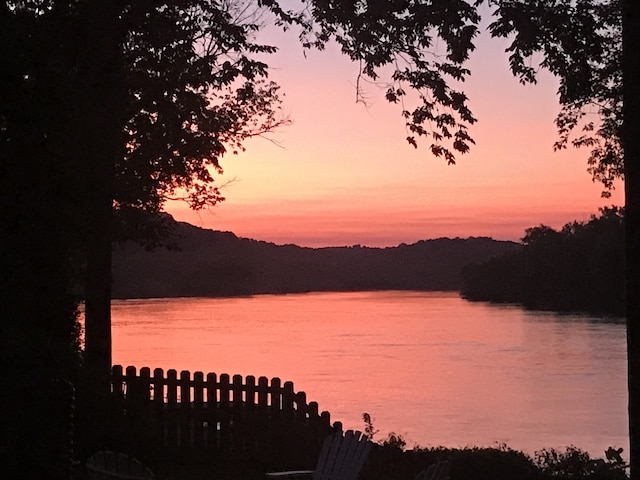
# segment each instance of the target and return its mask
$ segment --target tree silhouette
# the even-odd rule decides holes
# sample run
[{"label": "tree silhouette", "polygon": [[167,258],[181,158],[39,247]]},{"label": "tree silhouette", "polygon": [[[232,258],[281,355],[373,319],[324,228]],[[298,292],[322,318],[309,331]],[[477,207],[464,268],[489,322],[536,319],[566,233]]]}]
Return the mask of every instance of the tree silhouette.
[{"label": "tree silhouette", "polygon": [[623,121],[621,138],[624,151],[625,208],[626,302],[628,366],[631,479],[640,478],[640,294],[640,134],[640,88],[640,60],[637,54],[640,49],[640,4],[633,0],[622,0],[623,50],[622,68],[623,74]]},{"label": "tree silhouette", "polygon": [[430,138],[429,150],[437,157],[442,157],[450,164],[455,163],[455,153],[467,153],[473,141],[468,132],[468,127],[476,121],[467,104],[467,98],[463,91],[452,88],[450,84],[463,81],[470,72],[463,66],[473,48],[473,38],[477,35],[480,16],[476,7],[463,0],[452,0],[442,4],[403,0],[399,1],[327,1],[304,0],[305,9],[300,12],[283,12],[278,2],[262,0],[261,4],[271,9],[281,22],[294,24],[300,27],[300,41],[305,48],[323,49],[329,41],[336,41],[340,46],[343,54],[360,65],[356,88],[357,101],[362,101],[361,86],[364,81],[382,81],[386,87],[385,99],[400,106],[407,130],[407,142],[417,148],[420,138]]},{"label": "tree silhouette", "polygon": [[80,223],[77,206],[82,198],[76,176],[78,164],[73,139],[67,133],[75,128],[75,110],[71,102],[73,86],[58,79],[68,79],[69,19],[62,11],[54,10],[46,16],[11,10],[4,2],[0,7],[0,56],[3,60],[0,79],[0,256],[3,311],[0,332],[1,403],[6,411],[0,426],[0,454],[4,475],[22,478],[64,478],[70,461],[69,427],[63,397],[70,401],[71,391],[64,387],[75,380],[79,362],[78,327],[76,315],[77,297],[72,289],[75,272],[69,258],[73,256],[80,239],[76,233]]},{"label": "tree silhouette", "polygon": [[110,367],[110,286],[111,242],[117,233],[113,231],[113,211],[140,233],[139,222],[150,217],[139,213],[157,213],[168,198],[181,194],[195,209],[215,204],[224,198],[213,184],[215,172],[222,173],[219,160],[228,150],[241,150],[243,140],[272,130],[287,120],[279,114],[278,86],[266,80],[267,65],[251,56],[273,52],[273,47],[253,43],[249,37],[258,28],[250,12],[242,2],[220,4],[204,0],[184,2],[78,2],[66,11],[74,20],[71,35],[82,47],[76,52],[77,87],[76,104],[85,106],[77,131],[81,131],[82,156],[89,160],[82,170],[86,192],[86,240],[83,250],[86,256],[85,309],[85,360],[94,377],[101,377],[103,384],[107,381]]},{"label": "tree silhouette", "polygon": [[[95,390],[105,394],[111,362],[110,318],[111,252],[114,230],[114,210],[122,211],[127,222],[147,217],[138,213],[158,211],[166,198],[181,190],[195,209],[222,199],[212,182],[214,171],[220,171],[219,158],[228,150],[241,149],[244,138],[270,130],[279,124],[277,86],[266,81],[266,64],[250,57],[274,50],[249,41],[256,26],[231,4],[208,1],[164,2],[128,2],[113,0],[37,1],[4,1],[0,6],[1,51],[5,66],[1,71],[0,138],[2,181],[2,273],[10,301],[5,311],[12,320],[2,324],[3,368],[7,368],[6,382],[26,394],[13,396],[17,414],[3,431],[2,447],[26,442],[11,462],[23,466],[23,478],[38,478],[52,466],[45,447],[49,429],[37,427],[47,421],[34,415],[28,400],[46,401],[48,391],[42,384],[54,378],[71,378],[73,365],[62,364],[77,351],[76,285],[82,282],[85,305],[85,341],[84,364]],[[35,453],[25,446],[37,438],[42,439],[43,452]],[[97,409],[105,406],[99,396],[91,401]],[[33,340],[33,348],[21,347],[25,339]],[[135,223],[137,233],[150,230]],[[32,453],[42,461],[28,462]],[[86,265],[78,274],[77,265]]]},{"label": "tree silhouette", "polygon": [[[251,13],[242,2],[219,4],[203,0],[185,2],[134,2],[121,6],[117,11],[119,18],[117,28],[123,32],[118,40],[121,65],[127,65],[123,80],[126,100],[120,127],[119,153],[114,157],[114,209],[129,216],[135,211],[158,212],[168,198],[181,195],[196,209],[215,204],[224,198],[213,184],[215,172],[222,173],[219,159],[229,150],[241,150],[243,139],[272,130],[286,121],[278,112],[278,86],[266,80],[267,65],[251,56],[273,52],[274,48],[250,42],[250,35],[258,28]],[[105,281],[95,297],[90,297],[87,289],[87,332],[86,353],[89,358],[96,352],[105,373],[110,367],[110,345],[102,343],[110,327],[108,316],[110,295],[106,295],[106,275],[102,275]],[[106,258],[87,278],[99,278],[106,269]],[[107,251],[106,243],[99,250],[104,256]],[[96,252],[90,259],[100,257]]]},{"label": "tree silhouette", "polygon": [[524,248],[494,258],[482,264],[467,266],[463,272],[463,283],[461,294],[467,299],[500,302],[519,303],[528,308],[561,311],[586,312],[596,314],[624,316],[624,216],[619,208],[603,208],[599,217],[594,216],[587,222],[572,222],[557,230],[543,225],[527,229],[522,240]]},{"label": "tree silhouette", "polygon": [[[87,358],[105,377],[110,363],[109,278],[113,207],[155,209],[178,188],[186,188],[193,207],[220,200],[219,192],[209,184],[227,146],[239,144],[250,132],[273,125],[274,87],[257,81],[266,76],[267,66],[249,59],[249,54],[271,51],[252,44],[248,38],[260,25],[239,20],[228,13],[232,3],[204,0],[129,2],[118,0],[33,0],[4,2],[0,7],[3,57],[9,59],[10,70],[2,70],[0,125],[5,211],[15,206],[9,195],[24,200],[20,188],[35,194],[18,209],[25,215],[30,205],[48,204],[35,210],[43,216],[42,229],[27,231],[14,211],[4,220],[13,240],[4,242],[27,254],[16,235],[23,233],[34,241],[54,223],[53,211],[61,211],[68,229],[52,230],[52,250],[41,261],[56,257],[50,271],[39,262],[16,265],[6,254],[2,261],[29,277],[42,279],[43,286],[30,290],[43,308],[56,301],[42,292],[50,280],[60,280],[69,287],[68,259],[73,251],[85,251],[87,259]],[[398,104],[407,128],[407,141],[414,146],[427,137],[429,151],[453,164],[456,152],[465,153],[473,142],[467,128],[475,121],[463,92],[449,86],[469,75],[463,64],[474,47],[482,4],[495,9],[491,33],[511,38],[511,69],[523,81],[534,81],[535,70],[528,62],[532,55],[542,55],[541,66],[561,78],[558,149],[570,144],[592,147],[589,169],[607,188],[618,175],[625,175],[627,321],[629,370],[629,407],[632,478],[640,478],[640,307],[640,217],[639,100],[640,3],[635,0],[507,0],[427,2],[408,0],[305,0],[303,12],[286,11],[275,0],[261,0],[257,3],[271,11],[281,25],[297,25],[304,46],[322,48],[329,40],[338,42],[344,54],[360,64],[359,81],[380,81],[389,70],[385,99]],[[583,115],[585,106],[596,104],[600,118],[592,125]],[[57,321],[74,316],[66,306],[56,314]],[[587,129],[573,141],[568,136],[583,125]],[[23,112],[16,98],[38,100],[25,103]],[[217,63],[230,53],[234,59]],[[64,333],[61,345],[70,343]]]}]

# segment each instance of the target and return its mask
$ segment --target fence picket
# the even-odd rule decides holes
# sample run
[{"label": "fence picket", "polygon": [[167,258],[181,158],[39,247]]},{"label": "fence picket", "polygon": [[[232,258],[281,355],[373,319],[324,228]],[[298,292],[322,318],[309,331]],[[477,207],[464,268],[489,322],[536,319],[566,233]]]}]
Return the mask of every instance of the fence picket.
[{"label": "fence picket", "polygon": [[192,446],[202,445],[206,448],[205,436],[204,431],[205,427],[204,410],[204,376],[202,372],[198,371],[194,373],[193,382],[193,418],[192,422],[193,428],[193,435]]},{"label": "fence picket", "polygon": [[273,411],[280,411],[281,407],[282,390],[281,389],[281,381],[278,377],[274,377],[271,382],[271,386],[269,390],[270,396],[270,401],[269,405]]},{"label": "fence picket", "polygon": [[246,383],[245,388],[245,403],[247,407],[252,411],[256,404],[256,390],[255,377],[251,375],[248,375],[245,380]]},{"label": "fence picket", "polygon": [[212,450],[218,450],[220,447],[220,441],[218,425],[218,388],[217,377],[215,373],[208,373],[206,377],[206,388],[207,398],[204,430],[205,440],[205,444]]},{"label": "fence picket", "polygon": [[179,412],[180,419],[179,423],[180,427],[180,432],[179,441],[181,446],[184,447],[188,445],[192,445],[193,439],[193,432],[194,428],[193,421],[193,417],[191,414],[192,403],[191,392],[191,379],[190,372],[182,370],[180,374],[179,388],[180,394],[180,414]]},{"label": "fence picket", "polygon": [[231,449],[231,432],[233,420],[230,409],[230,379],[228,374],[221,374],[219,381],[219,394],[220,396],[218,406],[219,434],[220,449]]},{"label": "fence picket", "polygon": [[305,423],[308,417],[308,406],[306,402],[306,393],[302,391],[294,394],[295,408],[296,408],[295,412],[296,420],[300,423]]},{"label": "fence picket", "polygon": [[174,368],[167,371],[166,388],[166,414],[167,436],[167,446],[170,448],[176,448],[179,444],[180,432],[180,426],[177,412],[178,404],[178,387],[177,372]]},{"label": "fence picket", "polygon": [[155,368],[153,372],[153,378],[151,379],[153,399],[151,407],[154,422],[153,426],[154,432],[154,436],[159,444],[163,446],[168,445],[168,431],[166,418],[165,401],[165,381],[163,368]]},{"label": "fence picket", "polygon": [[123,368],[119,365],[115,365],[112,370],[112,377],[111,381],[112,387],[112,392],[118,397],[124,395],[124,387]]},{"label": "fence picket", "polygon": [[265,376],[260,376],[258,382],[258,406],[265,408],[265,410],[268,405],[268,380]]},{"label": "fence picket", "polygon": [[294,412],[294,389],[292,381],[286,381],[283,386],[282,390],[281,399],[282,397],[281,409],[287,418],[291,417],[292,419]]}]

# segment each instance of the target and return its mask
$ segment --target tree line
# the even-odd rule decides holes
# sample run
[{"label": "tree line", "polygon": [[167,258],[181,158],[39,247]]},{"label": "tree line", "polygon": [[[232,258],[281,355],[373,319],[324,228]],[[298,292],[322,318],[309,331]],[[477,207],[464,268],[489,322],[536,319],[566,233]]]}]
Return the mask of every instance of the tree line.
[{"label": "tree line", "polygon": [[599,215],[594,215],[586,222],[571,222],[556,230],[546,225],[542,225],[526,229],[521,248],[496,257],[486,262],[469,265],[463,269],[461,293],[466,299],[502,303],[516,303],[532,309],[624,316],[625,310],[625,287],[624,210],[616,207],[602,208]]},{"label": "tree line", "polygon": [[293,245],[276,245],[272,243],[237,237],[232,233],[202,229],[182,222],[174,222],[168,217],[167,223],[173,230],[175,248],[160,248],[149,251],[130,241],[119,246],[114,250],[113,267],[113,298],[129,298],[195,296],[228,296],[270,293],[294,293],[316,291],[415,290],[458,290],[460,286],[460,272],[463,266],[472,262],[481,262],[517,247],[516,243],[482,238],[441,238],[384,248],[375,248],[356,245],[348,247],[308,248]]}]

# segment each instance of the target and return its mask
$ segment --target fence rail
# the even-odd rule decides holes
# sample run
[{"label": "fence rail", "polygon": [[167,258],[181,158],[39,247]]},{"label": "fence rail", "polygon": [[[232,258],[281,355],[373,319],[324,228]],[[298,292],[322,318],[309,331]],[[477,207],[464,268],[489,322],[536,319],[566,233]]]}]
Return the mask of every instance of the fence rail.
[{"label": "fence rail", "polygon": [[119,421],[117,437],[127,439],[129,451],[137,451],[142,455],[146,451],[182,452],[191,455],[209,455],[221,452],[241,452],[255,456],[281,457],[285,452],[298,451],[302,456],[300,460],[315,459],[323,438],[335,428],[340,428],[339,422],[331,426],[329,412],[319,412],[317,402],[307,402],[305,392],[295,392],[293,382],[283,382],[278,378],[261,377],[221,374],[196,372],[167,370],[166,375],[162,369],[141,368],[139,372],[133,367],[113,366],[111,379],[112,391]]}]

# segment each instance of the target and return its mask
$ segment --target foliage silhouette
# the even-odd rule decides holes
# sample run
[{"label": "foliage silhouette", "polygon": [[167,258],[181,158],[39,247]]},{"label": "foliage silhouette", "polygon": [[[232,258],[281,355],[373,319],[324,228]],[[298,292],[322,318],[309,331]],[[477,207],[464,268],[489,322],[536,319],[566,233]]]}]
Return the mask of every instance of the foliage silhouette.
[{"label": "foliage silhouette", "polygon": [[[170,2],[74,1],[3,2],[0,6],[1,51],[5,64],[1,72],[0,145],[2,156],[2,239],[2,273],[9,303],[4,311],[12,321],[2,323],[3,378],[18,391],[10,406],[16,413],[3,430],[3,453],[13,446],[25,455],[13,455],[7,465],[22,465],[21,478],[40,478],[52,465],[46,438],[58,438],[45,426],[54,423],[32,413],[49,411],[38,406],[49,397],[46,387],[53,378],[75,379],[74,364],[78,347],[76,308],[81,289],[86,303],[86,366],[96,365],[93,376],[105,378],[110,364],[110,321],[109,317],[111,246],[114,237],[112,209],[120,209],[119,224],[127,226],[119,235],[135,234],[153,244],[164,231],[162,224],[142,225],[139,220],[149,218],[137,210],[157,211],[164,199],[182,187],[195,207],[220,200],[219,191],[208,184],[227,145],[237,150],[248,136],[261,133],[284,121],[277,116],[277,86],[264,81],[267,65],[248,57],[271,50],[248,39],[257,26],[244,23],[213,1],[181,2],[179,7]],[[87,409],[100,408],[105,403],[98,396]]]},{"label": "foliage silhouette", "polygon": [[[480,447],[450,448],[442,447],[424,448],[417,445],[410,450],[406,450],[406,443],[402,436],[390,433],[386,439],[377,442],[364,471],[362,477],[367,480],[390,478],[401,478],[412,479],[427,466],[442,461],[448,461],[451,467],[450,476],[451,480],[462,479],[535,479],[539,480],[554,479],[599,479],[624,480],[628,478],[627,473],[628,465],[621,456],[623,449],[610,447],[605,451],[605,458],[592,458],[590,454],[573,445],[567,447],[563,450],[547,449],[536,451],[533,457],[525,453],[511,449],[505,443],[493,448]],[[363,416],[366,428],[373,429],[370,418]]]},{"label": "foliage silhouette", "polygon": [[[109,202],[129,227],[151,217],[140,212],[157,213],[168,198],[182,197],[195,209],[215,204],[223,199],[219,188],[213,185],[214,173],[222,173],[219,159],[229,150],[237,152],[246,138],[270,131],[287,121],[279,112],[278,86],[267,80],[267,65],[254,57],[273,52],[275,48],[251,41],[251,35],[258,29],[257,18],[247,14],[245,2],[213,2],[206,0],[192,0],[185,2],[137,2],[111,5],[112,12],[118,19],[116,27],[120,34],[117,45],[123,70],[123,87],[125,91],[118,134],[120,138],[117,155],[112,159],[114,189]],[[96,323],[100,338],[104,337],[108,324],[108,296],[104,294],[95,302],[104,305],[94,322],[87,302],[87,326]],[[87,331],[86,355],[101,346]],[[151,244],[159,242],[159,237],[141,237],[137,228],[138,238]],[[162,229],[144,227],[144,234],[163,233]],[[107,275],[106,266],[91,276]],[[105,252],[108,247],[104,244],[99,251]],[[88,269],[92,262],[89,255]]]},{"label": "foliage silhouette", "polygon": [[507,303],[518,303],[528,308],[561,311],[574,311],[609,315],[624,316],[624,216],[621,208],[602,208],[600,217],[593,216],[587,223],[571,222],[558,231],[544,225],[527,229],[523,240],[523,248],[492,259],[482,264],[474,264],[463,269],[461,294],[468,299]]}]

